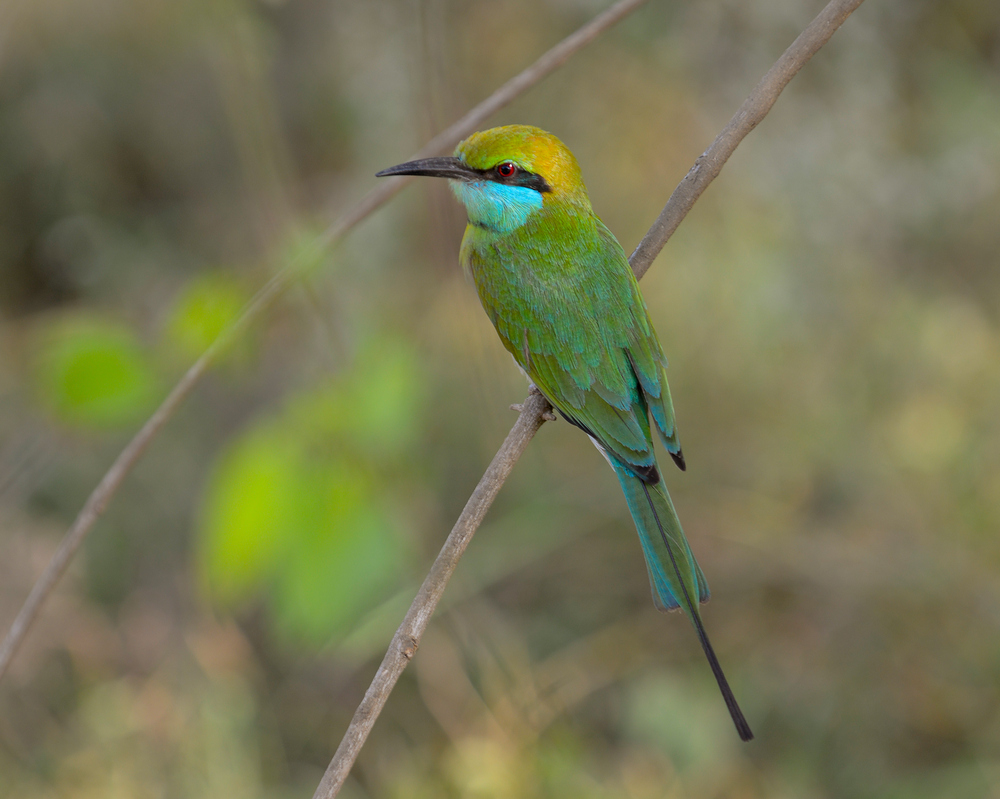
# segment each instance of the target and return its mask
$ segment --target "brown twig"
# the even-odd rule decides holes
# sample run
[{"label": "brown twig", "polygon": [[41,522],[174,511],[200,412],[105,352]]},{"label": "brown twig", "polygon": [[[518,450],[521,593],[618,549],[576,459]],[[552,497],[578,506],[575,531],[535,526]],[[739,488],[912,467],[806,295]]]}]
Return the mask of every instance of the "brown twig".
[{"label": "brown twig", "polygon": [[551,411],[551,406],[540,393],[532,392],[521,406],[517,421],[471,496],[431,568],[403,621],[397,630],[378,670],[314,795],[314,799],[336,796],[396,682],[417,648],[431,616],[462,554],[513,467],[543,422],[543,416]]},{"label": "brown twig", "polygon": [[637,278],[641,278],[699,197],[721,170],[740,142],[755,128],[771,109],[781,92],[794,76],[831,37],[863,0],[831,0],[820,13],[802,32],[768,71],[708,149],[700,156],[674,191],[660,214],[629,259]]},{"label": "brown twig", "polygon": [[[519,408],[518,420],[480,481],[391,642],[387,652],[312,799],[331,799],[336,796],[396,682],[415,652],[435,607],[460,557],[517,459],[546,418],[551,416],[551,405],[534,391]],[[672,194],[660,215],[629,259],[636,276],[641,278],[706,187],[718,174],[739,143],[766,115],[787,83],[827,41],[863,0],[831,0],[763,77],[734,116],[712,144],[698,159]]]},{"label": "brown twig", "polygon": [[[166,398],[119,455],[87,500],[23,605],[0,646],[0,679],[4,675],[42,606],[62,576],[80,545],[143,453],[225,347],[281,295],[319,254],[339,241],[347,232],[389,200],[405,186],[409,178],[396,178],[382,183],[315,239],[309,248],[277,273],[257,293],[238,318],[187,371]],[[432,139],[414,158],[428,157],[446,151],[481,125],[483,121],[563,64],[577,51],[595,39],[601,33],[648,0],[621,0],[553,47],[531,65],[498,89],[458,121]]]}]

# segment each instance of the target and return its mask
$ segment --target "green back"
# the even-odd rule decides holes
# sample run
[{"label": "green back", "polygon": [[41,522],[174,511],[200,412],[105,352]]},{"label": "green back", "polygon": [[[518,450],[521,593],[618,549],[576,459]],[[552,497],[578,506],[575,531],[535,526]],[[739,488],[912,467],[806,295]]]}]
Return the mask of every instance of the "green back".
[{"label": "green back", "polygon": [[584,196],[583,202],[549,202],[522,227],[505,234],[469,225],[460,250],[463,266],[472,274],[479,296],[505,347],[543,393],[567,419],[585,429],[601,446],[639,474],[655,466],[648,410],[670,453],[679,453],[672,406],[664,370],[666,361],[624,252],[612,234],[594,214]]}]

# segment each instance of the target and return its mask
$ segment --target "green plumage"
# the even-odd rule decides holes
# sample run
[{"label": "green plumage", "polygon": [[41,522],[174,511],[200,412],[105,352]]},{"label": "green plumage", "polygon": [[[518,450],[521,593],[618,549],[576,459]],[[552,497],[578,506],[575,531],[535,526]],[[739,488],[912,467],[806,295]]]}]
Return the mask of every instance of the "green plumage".
[{"label": "green plumage", "polygon": [[701,622],[699,603],[709,599],[708,586],[689,546],[658,469],[654,452],[653,427],[680,469],[684,467],[665,370],[666,361],[635,278],[620,244],[593,212],[575,158],[557,138],[535,127],[510,126],[477,133],[458,146],[454,158],[431,159],[399,165],[379,174],[420,174],[452,178],[455,192],[470,216],[460,254],[462,265],[471,274],[483,306],[505,347],[542,393],[565,418],[588,433],[611,464],[619,480],[641,540],[656,606],[662,610],[682,608],[693,623],[742,739],[753,738],[723,674]]},{"label": "green plumage", "polygon": [[681,458],[665,371],[666,361],[649,319],[646,307],[621,246],[588,207],[567,207],[548,204],[517,230],[504,234],[470,224],[462,244],[461,261],[473,277],[481,301],[506,348],[547,398],[567,419],[585,429],[610,454],[644,474],[655,465],[649,413],[669,452]]},{"label": "green plumage", "polygon": [[[690,614],[697,614],[697,602],[709,599],[706,581],[691,552],[671,502],[657,474],[649,415],[669,452],[682,458],[664,369],[667,364],[636,281],[621,246],[586,202],[545,206],[520,227],[506,234],[470,224],[463,239],[460,260],[471,274],[483,306],[504,345],[524,371],[563,416],[586,431],[605,452],[616,471],[637,526],[649,572],[654,601],[662,610],[683,607]],[[651,480],[666,535],[676,546],[674,568],[640,487],[644,480]],[[681,582],[696,603],[687,608]]]}]

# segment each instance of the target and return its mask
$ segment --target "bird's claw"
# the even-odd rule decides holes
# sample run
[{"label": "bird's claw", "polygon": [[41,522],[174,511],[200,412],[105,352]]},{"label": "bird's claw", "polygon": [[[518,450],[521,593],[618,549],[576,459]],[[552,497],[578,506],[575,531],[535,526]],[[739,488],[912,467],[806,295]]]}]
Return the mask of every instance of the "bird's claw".
[{"label": "bird's claw", "polygon": [[[550,403],[546,410],[541,414],[541,418],[546,421],[556,421],[557,417],[554,412]],[[529,381],[529,395],[542,395],[542,393],[538,387],[533,382]]]},{"label": "bird's claw", "polygon": [[[550,404],[547,409],[541,413],[541,420],[552,422],[557,421],[557,418]],[[518,413],[521,413],[524,407],[523,403],[510,404],[510,409]],[[530,386],[529,394],[542,394],[533,383]]]}]

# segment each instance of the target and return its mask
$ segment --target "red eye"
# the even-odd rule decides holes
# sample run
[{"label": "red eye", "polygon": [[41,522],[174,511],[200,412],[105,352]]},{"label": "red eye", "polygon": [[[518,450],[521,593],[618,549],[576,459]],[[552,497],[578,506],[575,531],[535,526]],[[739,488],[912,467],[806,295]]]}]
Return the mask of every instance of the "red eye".
[{"label": "red eye", "polygon": [[509,178],[513,176],[517,170],[517,168],[512,162],[504,162],[497,165],[495,168],[498,175],[504,178]]}]

